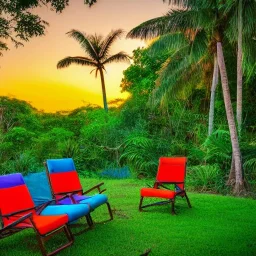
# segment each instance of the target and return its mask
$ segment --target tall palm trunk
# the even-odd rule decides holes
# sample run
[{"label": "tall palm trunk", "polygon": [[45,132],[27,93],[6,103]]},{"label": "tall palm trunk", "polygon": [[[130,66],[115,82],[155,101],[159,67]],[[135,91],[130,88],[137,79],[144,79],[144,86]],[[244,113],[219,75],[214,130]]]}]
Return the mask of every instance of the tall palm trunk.
[{"label": "tall palm trunk", "polygon": [[[243,86],[242,80],[243,76],[242,67],[242,29],[243,25],[242,20],[242,0],[239,0],[238,11],[238,36],[237,57],[237,104],[236,115],[238,127],[238,133],[241,134],[242,126],[242,84]],[[230,170],[229,177],[227,183],[227,185],[231,185],[235,184],[236,174],[235,169],[235,165],[234,156],[232,155],[231,169]]]},{"label": "tall palm trunk", "polygon": [[238,129],[240,135],[242,123],[242,78],[243,74],[242,69],[242,31],[243,26],[242,15],[242,0],[239,0],[238,9],[238,39],[237,58],[237,114],[236,112],[237,117]]},{"label": "tall palm trunk", "polygon": [[228,179],[226,183],[226,185],[230,186],[234,186],[236,182],[236,176],[235,167],[235,163],[233,154],[232,153],[232,157],[230,170]]},{"label": "tall palm trunk", "polygon": [[[237,56],[237,103],[236,116],[238,127],[238,133],[241,134],[242,126],[242,88],[243,82],[242,78],[243,74],[242,69],[242,29],[243,25],[242,16],[242,0],[239,0],[238,7],[238,35]],[[235,184],[235,179],[236,175],[235,170],[235,165],[234,156],[232,155],[231,169],[230,170],[229,177],[226,185],[230,185]]]},{"label": "tall palm trunk", "polygon": [[224,100],[226,112],[229,127],[230,135],[231,139],[232,149],[235,165],[236,178],[233,193],[237,195],[241,193],[244,189],[244,184],[242,175],[241,154],[239,146],[238,137],[235,122],[232,106],[231,101],[229,88],[228,83],[228,79],[226,69],[221,42],[217,42],[217,56],[221,79]]},{"label": "tall palm trunk", "polygon": [[103,69],[101,68],[99,68],[101,80],[102,89],[103,99],[104,108],[107,113],[108,111],[108,107],[106,95],[105,81],[104,78]]},{"label": "tall palm trunk", "polygon": [[209,119],[208,136],[210,136],[211,135],[213,131],[214,117],[214,109],[215,97],[215,93],[218,82],[218,67],[217,58],[215,54],[214,57],[214,69],[212,82],[211,93],[210,106],[209,115]]}]

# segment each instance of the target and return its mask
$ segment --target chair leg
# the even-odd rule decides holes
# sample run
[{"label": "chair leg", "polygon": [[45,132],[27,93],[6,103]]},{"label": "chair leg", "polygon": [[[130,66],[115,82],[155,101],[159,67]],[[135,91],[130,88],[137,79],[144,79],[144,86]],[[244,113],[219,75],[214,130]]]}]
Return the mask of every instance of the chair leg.
[{"label": "chair leg", "polygon": [[[74,239],[73,235],[68,227],[66,225],[61,228],[62,229],[57,230],[50,234],[46,236],[41,236],[35,229],[38,242],[41,252],[43,256],[51,256],[56,254],[62,250],[70,246],[74,243]],[[59,232],[63,230],[68,240],[68,241],[69,242],[64,245],[49,253],[47,253],[45,246],[45,242],[51,238],[54,234]]]},{"label": "chair leg", "polygon": [[[53,251],[47,254],[47,256],[52,256],[58,253],[64,249],[70,246],[74,243],[74,237],[69,228],[67,225],[65,225],[59,230],[58,230],[52,234],[60,232],[62,230],[63,230],[68,240],[68,243],[65,244]],[[51,234],[48,236],[50,237],[53,235]]]},{"label": "chair leg", "polygon": [[110,216],[110,220],[113,220],[113,215],[112,210],[110,206],[109,202],[106,202],[108,210]]},{"label": "chair leg", "polygon": [[172,200],[171,201],[171,213],[172,215],[176,215],[175,208],[175,199],[174,199]]},{"label": "chair leg", "polygon": [[145,197],[141,196],[139,206],[139,211],[142,211],[142,207],[143,199]]},{"label": "chair leg", "polygon": [[94,224],[92,218],[90,214],[89,214],[85,216],[86,218],[87,223],[90,229],[91,228],[95,225]]},{"label": "chair leg", "polygon": [[67,237],[70,243],[73,244],[74,240],[74,237],[72,233],[68,227],[66,226],[64,226],[64,230]]},{"label": "chair leg", "polygon": [[189,209],[190,208],[192,208],[191,203],[190,205],[190,201],[185,191],[185,197],[187,201]]},{"label": "chair leg", "polygon": [[45,248],[43,236],[42,238],[37,232],[36,235],[40,249],[43,256],[47,256],[47,252]]}]

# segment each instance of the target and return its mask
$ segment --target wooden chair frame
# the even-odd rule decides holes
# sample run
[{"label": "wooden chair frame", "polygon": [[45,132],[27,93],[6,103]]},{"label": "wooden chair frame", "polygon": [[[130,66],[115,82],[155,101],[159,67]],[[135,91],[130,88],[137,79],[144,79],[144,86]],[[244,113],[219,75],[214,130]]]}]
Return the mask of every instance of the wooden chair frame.
[{"label": "wooden chair frame", "polygon": [[[182,184],[184,188],[185,182],[174,182],[176,181],[171,182],[155,181],[153,188],[158,189],[162,188],[168,190],[172,190],[165,185],[175,185],[175,196],[171,199],[160,201],[153,203],[145,205],[143,205],[143,202],[144,198],[142,195],[140,198],[139,207],[139,211],[142,211],[142,209],[152,206],[156,206],[160,205],[171,204],[171,214],[174,215],[176,214],[175,209],[175,200],[177,196],[185,197],[189,208],[192,208],[190,201],[185,190],[186,189],[180,189],[178,186],[178,192],[176,191],[177,187],[176,185],[181,184]],[[185,166],[185,173],[184,178],[186,175],[186,163]]]},{"label": "wooden chair frame", "polygon": [[[172,215],[174,215],[176,214],[175,209],[175,202],[176,196],[181,196],[182,198],[185,197],[189,208],[192,208],[190,201],[185,190],[183,190],[181,191],[176,193],[175,197],[173,199],[169,199],[164,201],[157,202],[150,204],[149,204],[142,206],[144,197],[142,196],[141,195],[139,206],[139,211],[142,211],[143,208],[146,208],[152,206],[156,206],[160,205],[171,204],[171,211]],[[172,190],[163,185],[162,181],[161,183],[158,183],[158,187],[156,188],[163,187],[165,189]],[[163,183],[166,184],[174,184],[174,185],[178,183]],[[155,185],[157,183],[156,181]],[[179,184],[181,184],[180,182]]]},{"label": "wooden chair frame", "polygon": [[[3,215],[0,209],[0,221],[2,228],[1,226],[0,233],[0,239],[2,239],[27,228],[31,228],[35,231],[39,247],[43,256],[51,256],[55,254],[72,245],[74,241],[74,237],[69,228],[66,224],[61,226],[58,228],[44,235],[41,235],[37,229],[32,217],[32,213],[25,213],[34,210],[36,210],[37,206],[33,208],[23,209],[23,210]],[[65,244],[56,249],[55,250],[48,253],[45,247],[45,242],[47,241],[53,236],[60,232],[64,232],[67,238],[68,242]],[[11,217],[15,217],[18,219],[6,226],[4,226],[3,218],[9,218]],[[17,227],[18,224],[22,224],[23,223],[27,225],[23,227]]]},{"label": "wooden chair frame", "polygon": [[[54,198],[43,204],[36,207],[37,209],[37,213],[40,214],[43,210],[44,209],[53,202],[57,203],[59,201],[55,198]],[[88,214],[84,216],[89,227],[90,228],[94,227],[93,226],[93,221],[90,214]],[[79,226],[79,227],[82,225],[78,224],[69,223],[66,225],[73,227]],[[79,235],[88,230],[86,229],[83,230],[77,233],[73,233],[74,236]],[[67,194],[62,196],[59,200],[62,200],[70,196]],[[52,194],[52,189],[50,185],[51,191]],[[90,208],[89,204],[88,207]]]}]

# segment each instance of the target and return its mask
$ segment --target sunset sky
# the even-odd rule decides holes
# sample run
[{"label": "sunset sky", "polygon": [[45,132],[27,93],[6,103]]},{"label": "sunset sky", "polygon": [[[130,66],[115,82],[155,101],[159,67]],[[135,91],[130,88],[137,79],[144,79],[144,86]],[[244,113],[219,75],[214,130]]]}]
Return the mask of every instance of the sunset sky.
[{"label": "sunset sky", "polygon": [[[83,55],[83,51],[75,40],[65,34],[72,29],[80,30],[89,34],[97,33],[106,36],[111,30],[121,28],[127,32],[141,23],[149,19],[161,16],[167,12],[169,8],[167,4],[163,4],[163,0],[99,0],[97,4],[90,8],[83,4],[84,0],[71,0],[70,5],[59,15],[43,6],[34,11],[50,23],[45,36],[31,39],[24,47],[15,48],[10,44],[10,51],[4,53],[4,56],[0,58],[0,96],[9,96],[28,101],[35,107],[46,112],[53,112],[63,110],[70,110],[84,105],[90,103],[102,106],[102,100],[100,78],[96,79],[94,73],[90,74],[92,68],[73,65],[67,68],[61,70],[57,70],[56,65],[58,61],[67,56],[72,56]],[[124,98],[128,95],[120,92],[120,83],[123,75],[122,73],[130,64],[117,63],[106,66],[105,78],[108,101],[117,98]],[[133,50],[140,46],[145,46],[144,42],[137,40],[129,40],[124,38],[113,44],[112,53],[114,54],[120,51],[125,51],[131,55]]]}]

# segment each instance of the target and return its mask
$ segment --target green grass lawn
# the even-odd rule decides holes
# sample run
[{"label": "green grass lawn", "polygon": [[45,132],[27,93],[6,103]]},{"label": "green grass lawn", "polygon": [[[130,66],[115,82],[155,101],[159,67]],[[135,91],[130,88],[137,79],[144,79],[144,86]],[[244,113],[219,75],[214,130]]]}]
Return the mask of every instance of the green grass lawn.
[{"label": "green grass lawn", "polygon": [[[59,255],[63,255],[78,256],[82,255],[125,256],[137,256],[151,248],[150,256],[177,255],[233,255],[256,255],[256,200],[216,195],[210,195],[187,192],[193,208],[188,208],[185,199],[178,198],[176,204],[176,216],[170,215],[170,206],[166,205],[146,208],[144,212],[138,212],[139,194],[139,189],[145,185],[145,181],[133,180],[105,180],[105,184],[109,198],[114,214],[114,221],[103,223],[97,223],[108,218],[106,206],[102,206],[93,212],[92,217],[96,222],[95,228],[75,237],[75,242],[73,246],[61,252]],[[32,230],[26,230],[0,241],[0,256],[10,255],[13,256],[41,255],[37,246],[35,237]],[[92,179],[83,179],[84,188],[88,188],[100,181]]]}]

